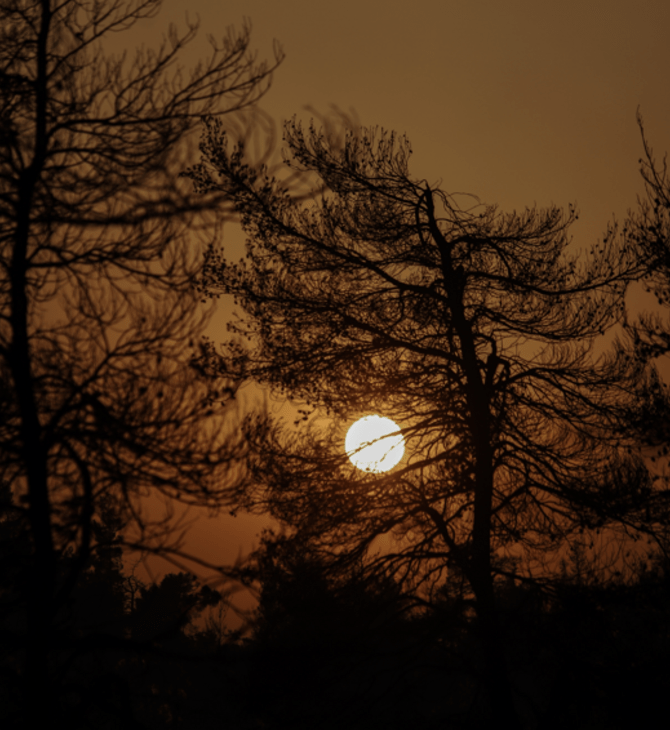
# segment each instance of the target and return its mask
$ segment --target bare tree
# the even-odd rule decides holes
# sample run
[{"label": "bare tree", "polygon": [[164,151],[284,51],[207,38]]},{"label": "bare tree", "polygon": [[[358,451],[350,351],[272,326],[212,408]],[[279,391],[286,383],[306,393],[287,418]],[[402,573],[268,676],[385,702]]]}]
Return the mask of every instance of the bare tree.
[{"label": "bare tree", "polygon": [[[149,519],[142,499],[153,494],[218,509],[225,499],[225,490],[235,479],[241,443],[226,432],[236,380],[208,372],[206,352],[188,351],[188,340],[198,337],[208,317],[191,285],[201,262],[200,244],[207,242],[228,214],[224,201],[192,196],[177,175],[187,162],[191,134],[203,114],[229,114],[245,110],[263,95],[283,54],[277,47],[273,63],[258,63],[250,50],[250,26],[228,31],[221,42],[210,37],[210,56],[188,73],[177,65],[181,51],[196,36],[197,24],[190,24],[182,34],[171,26],[158,51],[139,49],[133,57],[104,55],[101,44],[105,38],[159,12],[161,0],[1,0],[0,5],[0,393],[0,467],[3,487],[12,493],[10,508],[29,536],[31,551],[17,580],[21,605],[28,613],[22,630],[27,652],[19,667],[28,725],[37,726],[55,709],[54,623],[96,544],[92,530],[101,498],[112,499],[125,527],[125,539],[137,547],[166,550],[171,545],[163,523]],[[66,549],[77,556],[64,575],[58,563]]]},{"label": "bare tree", "polygon": [[[201,281],[202,292],[233,294],[247,316],[232,328],[238,337],[225,344],[223,356],[230,366],[304,405],[305,427],[297,431],[259,420],[250,422],[249,436],[257,442],[252,479],[238,492],[239,503],[249,509],[267,510],[286,525],[297,546],[306,544],[335,569],[365,559],[369,570],[392,575],[420,605],[432,605],[453,572],[463,576],[476,609],[484,656],[483,681],[499,727],[519,726],[495,595],[496,580],[521,581],[547,588],[558,574],[561,554],[575,539],[601,549],[602,571],[606,576],[621,547],[667,520],[667,505],[652,486],[627,422],[648,369],[616,339],[623,322],[626,288],[646,271],[634,240],[612,230],[589,252],[574,252],[568,233],[576,211],[530,209],[505,214],[470,197],[449,194],[408,173],[408,140],[376,130],[350,130],[343,144],[315,127],[286,126],[287,165],[313,174],[324,193],[309,206],[294,201],[283,185],[261,168],[249,168],[239,145],[229,152],[222,126],[211,120],[202,143],[203,161],[188,172],[199,191],[224,193],[236,203],[248,235],[246,260],[233,264],[211,249]],[[355,471],[343,451],[345,427],[354,417],[376,412],[394,418],[406,440],[408,457],[388,475]],[[603,334],[614,335],[614,345],[602,350]],[[380,549],[381,537],[392,537],[391,548]],[[310,415],[332,418],[330,428]]]}]

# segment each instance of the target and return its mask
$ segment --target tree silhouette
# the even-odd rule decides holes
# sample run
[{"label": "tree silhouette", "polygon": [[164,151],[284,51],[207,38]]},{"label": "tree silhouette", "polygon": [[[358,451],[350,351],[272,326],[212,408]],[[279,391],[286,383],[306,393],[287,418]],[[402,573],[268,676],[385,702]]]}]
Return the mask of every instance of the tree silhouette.
[{"label": "tree silhouette", "polygon": [[[297,551],[291,540],[267,531],[249,569],[260,582],[259,603],[253,622],[253,633],[249,640],[253,661],[248,693],[248,710],[273,727],[299,728],[320,727],[382,728],[411,722],[420,728],[439,702],[442,710],[457,693],[444,686],[444,651],[437,645],[435,632],[417,617],[411,617],[403,611],[404,598],[393,579],[373,579],[362,566],[336,576],[305,544],[303,551]],[[433,671],[439,660],[440,671]]]},{"label": "tree silhouette", "polygon": [[2,0],[0,7],[0,399],[0,480],[12,499],[2,501],[10,522],[31,545],[18,567],[2,577],[9,595],[18,594],[27,617],[19,629],[25,652],[17,654],[25,711],[20,714],[27,727],[52,723],[60,701],[55,685],[59,672],[53,625],[97,548],[95,522],[103,502],[111,502],[124,527],[126,543],[161,551],[173,546],[169,524],[148,514],[142,498],[154,494],[214,508],[222,504],[225,487],[234,479],[239,446],[223,429],[234,381],[206,372],[206,356],[194,353],[194,370],[185,351],[189,339],[198,335],[207,319],[191,286],[199,264],[199,242],[207,240],[227,216],[224,202],[192,197],[177,178],[191,148],[191,132],[201,115],[240,112],[262,96],[282,55],[278,49],[273,64],[258,63],[250,50],[250,29],[230,30],[220,43],[212,38],[209,58],[188,73],[175,66],[181,51],[195,36],[198,24],[190,24],[183,34],[171,27],[158,51],[139,49],[130,63],[124,56],[104,55],[102,40],[158,13],[159,0],[91,2],[40,0]]},{"label": "tree silhouette", "polygon": [[[560,576],[560,555],[576,538],[583,541],[606,576],[623,545],[653,531],[667,519],[665,496],[653,487],[627,422],[648,377],[647,363],[632,356],[623,343],[626,290],[647,271],[634,238],[612,229],[588,252],[575,251],[567,232],[577,213],[553,208],[504,213],[469,196],[452,195],[409,174],[409,141],[384,131],[350,129],[344,141],[294,122],[285,128],[287,166],[311,175],[325,189],[313,204],[300,203],[266,169],[247,164],[240,144],[229,151],[225,130],[212,118],[201,142],[203,161],[187,171],[198,192],[222,192],[234,201],[248,236],[246,260],[231,264],[213,247],[200,281],[204,294],[232,294],[246,316],[230,325],[234,338],[225,344],[222,358],[234,369],[303,405],[303,429],[282,428],[263,419],[249,421],[249,437],[256,443],[251,478],[237,493],[244,508],[268,511],[287,526],[297,545],[307,544],[334,568],[365,559],[369,570],[393,575],[420,606],[436,601],[451,573],[464,576],[466,591],[474,601],[484,658],[482,671],[489,707],[500,727],[519,727],[518,707],[506,668],[506,649],[495,598],[497,580],[529,582],[547,588]],[[376,412],[394,418],[407,442],[407,457],[389,474],[367,474],[353,469],[342,449],[346,425],[355,417]],[[311,415],[332,418],[330,427]]]},{"label": "tree silhouette", "polygon": [[199,586],[194,576],[181,572],[167,574],[159,584],[143,587],[133,613],[132,628],[133,637],[141,640],[161,638],[169,638],[176,635],[192,625],[193,620],[207,607],[217,605],[222,597],[208,586]]},{"label": "tree silhouette", "polygon": [[[648,294],[654,295],[657,306],[650,311],[646,310],[626,322],[636,359],[653,365],[659,358],[670,353],[670,333],[665,315],[670,304],[670,181],[668,174],[666,157],[661,165],[656,159],[644,131],[643,120],[638,110],[638,123],[641,132],[645,156],[640,159],[641,173],[645,187],[645,195],[638,200],[638,206],[630,212],[624,224],[631,238],[635,240],[647,265],[647,273],[642,282]],[[632,425],[638,429],[645,444],[654,450],[653,461],[664,458],[669,453],[670,439],[667,416],[669,407],[667,390],[657,368],[652,367],[645,392],[641,394],[640,407],[637,417],[632,418]]]}]

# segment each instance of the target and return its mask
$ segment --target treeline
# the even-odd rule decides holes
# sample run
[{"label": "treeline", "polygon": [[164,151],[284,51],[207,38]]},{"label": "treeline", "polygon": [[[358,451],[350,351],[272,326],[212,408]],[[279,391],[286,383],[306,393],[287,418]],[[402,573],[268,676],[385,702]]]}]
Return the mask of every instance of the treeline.
[{"label": "treeline", "polygon": [[[482,648],[472,625],[475,620],[472,602],[451,583],[442,590],[442,598],[427,610],[411,602],[394,580],[371,582],[363,570],[334,578],[313,555],[284,550],[281,540],[269,536],[239,577],[259,586],[259,605],[243,631],[230,631],[222,620],[228,607],[224,597],[185,572],[166,574],[159,583],[147,586],[123,569],[122,554],[114,539],[119,525],[110,509],[95,527],[97,548],[74,590],[56,618],[52,675],[58,707],[47,708],[54,717],[66,718],[70,728],[291,728],[453,728],[488,728],[487,711],[482,699]],[[518,692],[518,712],[531,728],[625,728],[658,718],[670,687],[670,674],[666,660],[670,646],[670,583],[663,563],[641,566],[635,582],[590,583],[578,572],[579,556],[575,554],[550,596],[511,581],[496,586],[511,675]],[[19,591],[10,589],[12,576],[18,578],[29,553],[27,532],[15,519],[0,522],[3,576],[1,634],[3,644],[0,719],[4,727],[22,727],[25,709],[20,636],[25,627]],[[61,577],[67,576],[67,555]]]}]

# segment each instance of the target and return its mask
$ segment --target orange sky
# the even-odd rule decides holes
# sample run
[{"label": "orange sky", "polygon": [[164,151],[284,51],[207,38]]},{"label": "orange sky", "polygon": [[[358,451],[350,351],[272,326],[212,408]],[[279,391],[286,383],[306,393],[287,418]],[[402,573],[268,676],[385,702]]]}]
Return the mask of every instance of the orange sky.
[{"label": "orange sky", "polygon": [[240,26],[245,15],[252,20],[252,43],[261,58],[271,58],[273,37],[281,43],[287,55],[262,106],[278,120],[297,113],[308,119],[306,104],[325,112],[330,104],[355,109],[363,125],[378,125],[407,134],[414,148],[413,173],[433,181],[441,178],[446,189],[473,193],[504,208],[576,202],[582,212],[575,237],[598,235],[613,212],[622,215],[641,189],[636,165],[642,149],[634,115],[639,104],[653,145],[659,153],[670,149],[670,46],[666,40],[670,21],[670,4],[665,0],[565,0],[560,3],[526,0],[420,0],[382,3],[377,0],[340,0],[336,3],[304,0],[227,0],[221,4],[205,0],[165,0],[162,13],[122,37],[132,47],[140,39],[149,43],[160,35],[168,21],[183,24],[184,14],[200,15],[202,32],[190,48],[193,60],[207,52],[206,33],[222,36],[228,24]]},{"label": "orange sky", "polygon": [[[642,151],[635,115],[638,105],[645,119],[648,138],[660,158],[670,147],[670,46],[666,40],[670,21],[670,4],[665,0],[564,0],[560,3],[537,0],[420,0],[382,3],[378,0],[339,0],[334,4],[313,0],[165,0],[162,13],[117,37],[130,53],[141,42],[154,46],[170,21],[182,26],[185,12],[201,15],[201,32],[184,60],[191,62],[207,54],[206,33],[221,37],[228,25],[240,26],[245,15],[252,21],[252,44],[262,58],[271,59],[273,37],[282,44],[286,56],[262,105],[278,122],[297,113],[307,120],[306,104],[326,113],[330,104],[355,111],[363,125],[379,125],[408,135],[414,151],[411,173],[434,183],[441,179],[444,190],[473,193],[503,209],[575,203],[581,214],[572,232],[577,245],[588,249],[614,214],[621,218],[642,190],[637,164]],[[186,547],[223,563],[250,549],[261,520],[223,517],[200,520]]]}]

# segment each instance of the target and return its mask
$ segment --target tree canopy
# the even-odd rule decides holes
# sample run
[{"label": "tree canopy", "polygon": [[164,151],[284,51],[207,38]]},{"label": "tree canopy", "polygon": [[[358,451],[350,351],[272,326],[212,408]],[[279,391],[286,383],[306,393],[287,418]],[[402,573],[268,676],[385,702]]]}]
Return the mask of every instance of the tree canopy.
[{"label": "tree canopy", "polygon": [[[630,427],[642,398],[653,398],[655,376],[647,357],[633,350],[627,337],[626,296],[629,285],[650,273],[635,237],[613,225],[589,251],[577,249],[568,232],[578,213],[553,207],[505,213],[470,196],[454,195],[409,174],[409,140],[383,130],[351,129],[342,142],[312,125],[307,129],[294,121],[285,128],[285,160],[288,167],[312,175],[319,193],[313,202],[295,201],[280,180],[246,161],[242,144],[230,148],[221,124],[210,118],[201,143],[202,161],[187,172],[199,193],[221,192],[233,200],[247,235],[247,257],[238,263],[227,262],[221,250],[211,247],[199,286],[206,295],[231,294],[242,311],[221,356],[226,365],[304,405],[304,427],[297,429],[252,419],[248,436],[256,443],[251,478],[237,494],[245,508],[266,510],[287,525],[296,544],[308,544],[335,567],[365,559],[370,570],[392,575],[419,604],[430,605],[454,569],[463,574],[476,605],[486,658],[487,690],[505,723],[515,725],[494,598],[497,578],[534,582],[548,588],[560,569],[560,556],[575,540],[597,551],[603,575],[620,568],[624,549],[643,535],[655,539],[668,514],[664,491],[654,487],[639,451],[639,433]],[[406,458],[388,475],[370,475],[353,469],[342,448],[346,426],[356,417],[376,412],[397,422],[407,443]]]}]

